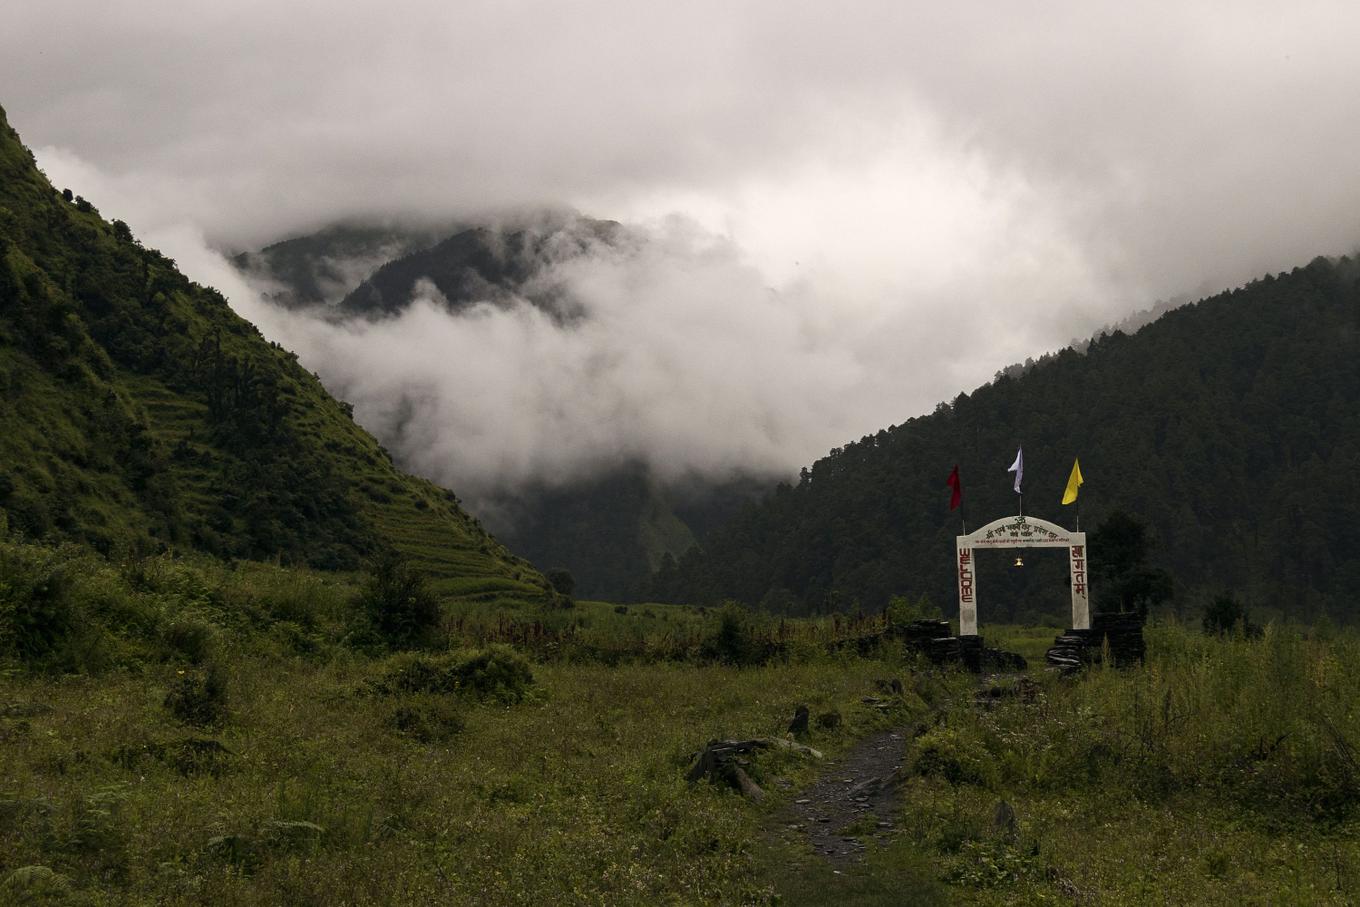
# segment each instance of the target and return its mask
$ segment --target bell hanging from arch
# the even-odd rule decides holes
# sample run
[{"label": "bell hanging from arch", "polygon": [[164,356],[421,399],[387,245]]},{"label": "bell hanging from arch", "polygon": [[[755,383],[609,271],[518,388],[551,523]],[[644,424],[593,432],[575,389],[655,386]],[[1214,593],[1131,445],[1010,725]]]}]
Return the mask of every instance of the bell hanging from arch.
[{"label": "bell hanging from arch", "polygon": [[1017,555],[1014,562],[1013,566],[1016,568],[1024,568],[1023,556]]}]

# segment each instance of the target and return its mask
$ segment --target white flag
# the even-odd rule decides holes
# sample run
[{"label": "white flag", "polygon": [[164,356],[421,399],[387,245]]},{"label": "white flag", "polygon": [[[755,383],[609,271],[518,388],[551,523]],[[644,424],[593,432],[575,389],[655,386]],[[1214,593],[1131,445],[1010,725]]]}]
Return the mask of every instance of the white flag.
[{"label": "white flag", "polygon": [[1015,472],[1014,490],[1017,494],[1022,493],[1021,489],[1023,474],[1023,448],[1019,448],[1015,460],[1012,465],[1008,468],[1008,472]]}]

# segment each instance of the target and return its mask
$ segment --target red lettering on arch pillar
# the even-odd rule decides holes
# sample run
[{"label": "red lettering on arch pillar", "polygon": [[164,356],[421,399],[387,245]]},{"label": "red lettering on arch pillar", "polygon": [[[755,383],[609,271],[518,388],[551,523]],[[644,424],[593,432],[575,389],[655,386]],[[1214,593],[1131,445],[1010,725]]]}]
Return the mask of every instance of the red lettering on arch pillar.
[{"label": "red lettering on arch pillar", "polygon": [[974,604],[974,586],[972,553],[971,549],[958,549],[958,580],[959,596],[961,604],[968,605]]}]

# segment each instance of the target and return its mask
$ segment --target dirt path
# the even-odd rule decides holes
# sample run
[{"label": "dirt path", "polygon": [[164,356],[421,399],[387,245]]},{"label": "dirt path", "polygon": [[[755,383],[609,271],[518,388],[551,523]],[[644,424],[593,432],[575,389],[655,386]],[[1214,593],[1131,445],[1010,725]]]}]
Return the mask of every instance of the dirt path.
[{"label": "dirt path", "polygon": [[902,778],[902,765],[912,732],[911,727],[901,727],[870,736],[829,764],[820,777],[801,793],[787,809],[783,819],[784,827],[805,835],[814,852],[837,864],[858,860],[865,848],[864,839],[886,836],[893,830],[899,806],[896,792]]}]

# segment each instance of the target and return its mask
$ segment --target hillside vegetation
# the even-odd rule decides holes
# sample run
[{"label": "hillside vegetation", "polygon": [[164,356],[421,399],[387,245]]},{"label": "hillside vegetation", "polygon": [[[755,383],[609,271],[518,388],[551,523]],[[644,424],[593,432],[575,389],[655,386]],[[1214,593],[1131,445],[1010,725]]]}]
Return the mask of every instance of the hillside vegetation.
[{"label": "hillside vegetation", "polygon": [[183,546],[228,558],[269,559],[328,568],[351,568],[383,549],[395,549],[435,578],[439,592],[484,600],[538,600],[552,595],[540,573],[510,553],[462,511],[452,493],[398,471],[385,451],[287,350],[266,341],[254,327],[233,313],[220,293],[188,281],[165,256],[140,244],[122,221],[106,222],[88,202],[50,186],[0,112],[0,522],[28,538],[81,541],[105,553]]},{"label": "hillside vegetation", "polygon": [[[1045,358],[1016,378],[1004,376],[925,415],[837,448],[708,539],[703,549],[662,568],[650,591],[660,600],[709,601],[727,596],[779,610],[879,607],[893,594],[928,594],[940,602],[953,602],[952,539],[960,530],[959,512],[950,513],[945,479],[958,463],[964,486],[963,511],[971,528],[1017,511],[1007,467],[1023,443],[1026,465],[1024,512],[1071,526],[1076,514],[1059,502],[1075,456],[1086,478],[1080,497],[1082,525],[1091,529],[1119,510],[1147,525],[1151,561],[1176,575],[1178,599],[1190,614],[1204,598],[1229,590],[1253,605],[1302,618],[1360,618],[1355,592],[1360,581],[1360,405],[1360,269],[1353,260],[1317,261],[1170,312],[1131,335],[1115,332],[1093,341],[1085,355],[1069,349]],[[1065,563],[1039,571],[1006,569],[1000,556],[981,560],[982,621],[1060,616],[1065,608]]]}]

